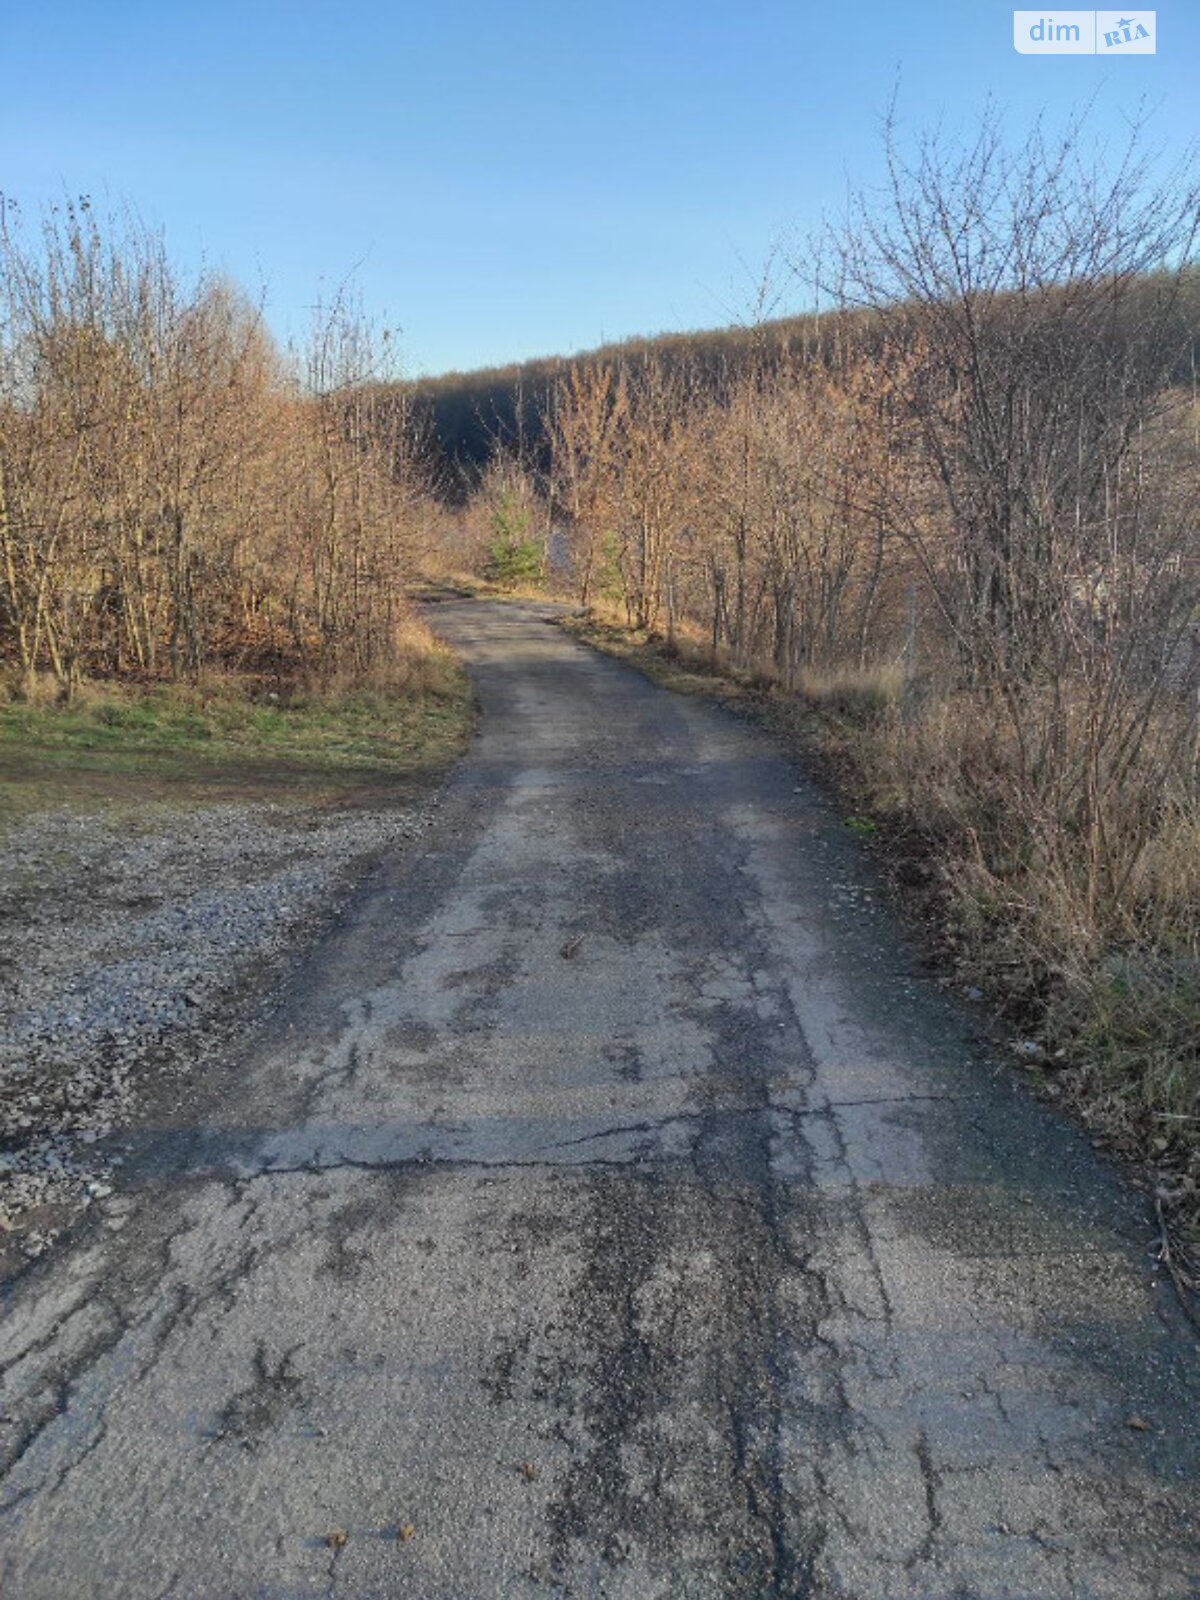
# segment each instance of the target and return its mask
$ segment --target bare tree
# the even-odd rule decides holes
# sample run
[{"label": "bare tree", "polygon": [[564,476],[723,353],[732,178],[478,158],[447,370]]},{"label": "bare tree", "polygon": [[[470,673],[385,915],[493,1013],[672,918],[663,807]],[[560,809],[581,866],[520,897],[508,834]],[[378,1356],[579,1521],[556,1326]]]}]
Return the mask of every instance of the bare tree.
[{"label": "bare tree", "polygon": [[989,112],[972,144],[963,150],[923,137],[911,162],[903,156],[894,115],[887,125],[888,194],[882,207],[875,196],[857,198],[848,228],[833,239],[834,287],[843,304],[869,308],[904,337],[913,356],[907,397],[936,495],[893,508],[925,560],[947,619],[975,670],[1029,672],[1058,641],[1064,577],[1137,538],[1131,527],[1121,531],[1122,486],[1143,428],[1164,404],[1189,335],[1181,313],[1200,224],[1200,188],[1189,171],[1156,184],[1136,130],[1113,168],[1088,158],[1080,123],[1053,139],[1039,126],[1015,149],[1007,144],[998,118]]},{"label": "bare tree", "polygon": [[1014,146],[991,113],[965,148],[923,137],[906,159],[893,116],[886,131],[889,184],[884,201],[860,195],[847,226],[822,251],[836,265],[827,282],[843,304],[868,310],[882,333],[906,349],[903,407],[911,435],[909,471],[892,476],[885,513],[920,561],[966,682],[977,685],[996,724],[1004,759],[975,765],[981,807],[1012,853],[1030,850],[1062,879],[1082,875],[1089,917],[1118,916],[1165,784],[1194,735],[1194,704],[1167,697],[1161,666],[1190,622],[1197,599],[1193,523],[1162,484],[1168,454],[1176,486],[1182,469],[1179,414],[1191,397],[1178,380],[1190,370],[1197,302],[1194,265],[1200,225],[1200,188],[1194,164],[1157,176],[1137,126],[1115,162],[1088,148],[1081,121],[1052,138],[1040,125]]},{"label": "bare tree", "polygon": [[581,368],[574,365],[557,387],[550,422],[552,462],[556,498],[570,520],[573,569],[581,605],[588,605],[598,584],[616,575],[605,570],[613,565],[629,407],[626,372],[606,364]]}]

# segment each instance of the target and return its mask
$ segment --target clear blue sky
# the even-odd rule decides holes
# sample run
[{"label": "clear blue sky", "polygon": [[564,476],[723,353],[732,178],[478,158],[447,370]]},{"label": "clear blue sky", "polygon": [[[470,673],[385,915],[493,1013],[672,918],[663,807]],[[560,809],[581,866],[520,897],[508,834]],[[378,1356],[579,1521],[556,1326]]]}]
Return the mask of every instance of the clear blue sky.
[{"label": "clear blue sky", "polygon": [[744,310],[775,237],[802,233],[841,202],[847,184],[879,181],[879,122],[897,80],[905,125],[968,126],[991,92],[1017,135],[1041,108],[1055,119],[1094,96],[1093,126],[1116,133],[1141,101],[1151,109],[1155,141],[1175,155],[1200,132],[1200,3],[1180,0],[1157,6],[1158,55],[1122,59],[1019,56],[1012,47],[1012,8],[977,0],[926,0],[921,4],[682,0],[456,0],[451,4],[245,0],[56,0],[48,6],[0,0],[0,188],[30,211],[69,192],[133,206],[146,223],[164,229],[171,258],[189,272],[203,261],[264,298],[269,322],[281,339],[305,330],[308,308],[352,274],[369,314],[400,329],[408,373],[470,367],[592,347],[604,339],[725,324]]}]

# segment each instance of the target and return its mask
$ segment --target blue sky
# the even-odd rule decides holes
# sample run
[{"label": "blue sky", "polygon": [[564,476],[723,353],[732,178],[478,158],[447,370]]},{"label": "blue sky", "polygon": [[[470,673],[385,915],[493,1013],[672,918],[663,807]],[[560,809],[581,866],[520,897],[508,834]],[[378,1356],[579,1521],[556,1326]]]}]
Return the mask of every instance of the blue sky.
[{"label": "blue sky", "polygon": [[1192,0],[1157,6],[1158,54],[1127,59],[1019,56],[1012,47],[1012,8],[969,0],[917,4],[628,0],[458,0],[448,5],[210,0],[186,7],[175,0],[57,0],[47,7],[0,0],[0,188],[30,212],[68,192],[132,208],[163,232],[180,269],[219,268],[264,302],[269,323],[282,340],[305,331],[311,305],[351,277],[371,317],[401,330],[402,363],[411,375],[591,348],[605,339],[718,325],[745,314],[775,239],[800,236],[843,201],[846,185],[880,180],[880,120],[897,82],[904,125],[968,128],[990,93],[1017,137],[1041,109],[1054,121],[1094,97],[1092,127],[1116,136],[1143,102],[1164,156],[1178,155],[1200,132],[1200,5]]}]

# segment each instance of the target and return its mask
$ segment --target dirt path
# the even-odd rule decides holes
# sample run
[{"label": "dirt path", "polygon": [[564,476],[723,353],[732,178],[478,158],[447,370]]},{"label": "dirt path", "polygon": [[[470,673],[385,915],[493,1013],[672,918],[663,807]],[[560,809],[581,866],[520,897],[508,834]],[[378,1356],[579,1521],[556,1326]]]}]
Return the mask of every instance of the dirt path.
[{"label": "dirt path", "polygon": [[763,739],[710,708],[673,698],[548,628],[536,607],[440,606],[440,626],[470,661],[484,711],[481,735],[420,848],[381,872],[300,973],[276,1026],[215,1077],[207,1113],[144,1129],[120,1182],[72,1247],[32,1269],[4,1304],[0,1588],[5,1597],[404,1597],[445,1600],[546,1596],[864,1600],[1042,1597],[1182,1600],[1200,1594],[1197,1343],[1149,1269],[1147,1219],[1082,1141],[978,1057],[956,1015],[909,961],[840,821]]}]

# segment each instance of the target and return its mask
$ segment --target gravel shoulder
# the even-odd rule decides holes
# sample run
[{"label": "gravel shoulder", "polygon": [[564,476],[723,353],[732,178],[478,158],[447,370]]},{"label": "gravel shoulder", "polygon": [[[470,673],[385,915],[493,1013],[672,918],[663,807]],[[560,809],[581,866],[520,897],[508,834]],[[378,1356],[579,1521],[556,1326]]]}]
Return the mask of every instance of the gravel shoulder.
[{"label": "gravel shoulder", "polygon": [[64,808],[34,812],[0,834],[0,1280],[43,1254],[63,1229],[109,1192],[125,1154],[121,1138],[155,1100],[194,1093],[211,1067],[270,1009],[274,993],[299,952],[316,942],[378,858],[424,833],[433,806],[345,810],[269,803],[223,803],[190,808],[160,804],[80,814]]}]

